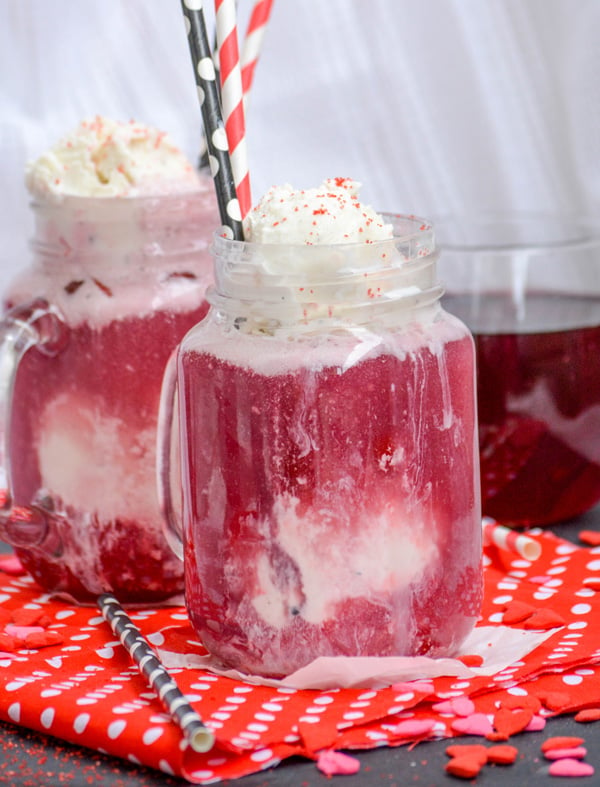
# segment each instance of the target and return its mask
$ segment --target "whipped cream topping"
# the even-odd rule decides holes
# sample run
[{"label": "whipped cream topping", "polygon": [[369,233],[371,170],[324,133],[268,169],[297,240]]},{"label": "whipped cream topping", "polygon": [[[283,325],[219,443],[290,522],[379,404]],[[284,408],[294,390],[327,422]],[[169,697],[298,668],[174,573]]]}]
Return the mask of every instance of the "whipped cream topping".
[{"label": "whipped cream topping", "polygon": [[265,244],[303,244],[307,245],[365,243],[392,239],[394,228],[371,208],[360,203],[358,196],[361,184],[349,178],[333,178],[325,180],[323,184],[316,188],[297,190],[290,185],[274,186],[249,213],[244,222],[245,240]]},{"label": "whipped cream topping", "polygon": [[198,176],[193,166],[166,133],[134,121],[120,122],[98,116],[91,120],[85,120],[73,131],[65,136],[53,147],[26,167],[26,184],[33,197],[49,200],[67,196],[100,197],[149,196],[175,191],[195,191],[199,186]]},{"label": "whipped cream topping", "polygon": [[273,187],[250,212],[244,222],[246,244],[230,243],[224,235],[216,236],[212,247],[218,263],[215,269],[216,289],[209,297],[210,302],[234,316],[237,331],[267,333],[271,334],[281,328],[293,332],[313,330],[316,321],[348,320],[360,325],[372,321],[376,312],[379,319],[399,323],[398,308],[402,305],[403,319],[414,319],[414,309],[419,306],[421,319],[431,319],[434,311],[421,308],[437,301],[439,293],[435,285],[435,266],[419,261],[436,253],[430,224],[415,216],[381,215],[359,200],[360,184],[349,178],[326,179],[318,188],[298,190],[288,185]]}]

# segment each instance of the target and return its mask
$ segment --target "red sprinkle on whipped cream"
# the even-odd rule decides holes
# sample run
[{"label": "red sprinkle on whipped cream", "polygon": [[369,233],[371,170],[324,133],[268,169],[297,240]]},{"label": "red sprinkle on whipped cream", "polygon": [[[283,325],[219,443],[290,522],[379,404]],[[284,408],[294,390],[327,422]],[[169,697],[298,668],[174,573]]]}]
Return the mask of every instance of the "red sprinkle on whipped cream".
[{"label": "red sprinkle on whipped cream", "polygon": [[247,216],[244,223],[245,237],[247,241],[266,244],[324,244],[371,243],[393,238],[393,228],[372,207],[363,205],[358,198],[360,184],[349,178],[333,178],[325,180],[320,187],[296,190],[291,185],[273,186]]}]

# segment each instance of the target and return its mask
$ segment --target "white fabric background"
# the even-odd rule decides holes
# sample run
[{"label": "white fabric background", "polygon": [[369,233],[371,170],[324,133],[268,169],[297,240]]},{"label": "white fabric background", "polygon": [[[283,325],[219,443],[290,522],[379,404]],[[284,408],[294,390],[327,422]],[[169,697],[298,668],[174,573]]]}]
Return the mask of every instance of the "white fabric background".
[{"label": "white fabric background", "polygon": [[[600,0],[276,0],[249,106],[248,139],[254,199],[274,183],[290,182],[296,186],[316,186],[324,177],[342,175],[363,181],[363,199],[380,209],[431,215],[488,208],[552,209],[600,213]],[[126,121],[131,117],[167,130],[195,161],[201,132],[201,121],[178,0],[0,0],[0,290],[27,260],[30,223],[23,177],[24,165],[82,119],[99,113]],[[252,0],[239,0],[243,18]]]}]

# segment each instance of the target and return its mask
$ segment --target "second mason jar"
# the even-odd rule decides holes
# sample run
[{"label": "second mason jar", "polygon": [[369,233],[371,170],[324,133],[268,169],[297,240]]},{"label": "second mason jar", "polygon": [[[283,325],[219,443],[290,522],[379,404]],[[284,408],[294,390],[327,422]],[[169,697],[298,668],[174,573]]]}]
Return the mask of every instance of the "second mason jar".
[{"label": "second mason jar", "polygon": [[[395,227],[392,241],[331,246],[252,244],[216,237],[213,244],[216,286],[209,292],[210,314],[187,334],[179,348],[177,382],[179,392],[183,479],[183,532],[171,532],[174,547],[184,556],[186,601],[192,624],[208,650],[228,666],[267,676],[287,675],[320,656],[441,656],[454,654],[477,620],[481,601],[481,529],[476,431],[473,340],[463,324],[440,308],[433,229],[415,217],[386,216]],[[162,471],[167,489],[169,441],[165,436]]]},{"label": "second mason jar", "polygon": [[209,308],[204,296],[213,272],[208,247],[218,216],[212,190],[208,182],[196,190],[154,196],[97,198],[75,196],[33,204],[35,228],[32,261],[11,284],[5,296],[6,313],[0,327],[0,535],[15,545],[24,564],[45,591],[66,594],[79,601],[92,601],[100,592],[115,592],[122,602],[155,603],[182,592],[184,572],[165,541],[155,485],[156,426],[163,371],[172,349]]}]

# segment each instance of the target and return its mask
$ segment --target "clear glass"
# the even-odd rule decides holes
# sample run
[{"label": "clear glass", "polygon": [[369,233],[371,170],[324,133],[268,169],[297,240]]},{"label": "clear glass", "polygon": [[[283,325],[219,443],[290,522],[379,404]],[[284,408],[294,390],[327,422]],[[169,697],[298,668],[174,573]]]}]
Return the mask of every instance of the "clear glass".
[{"label": "clear glass", "polygon": [[340,246],[259,246],[215,237],[215,287],[209,291],[210,314],[183,339],[178,355],[179,420],[181,427],[183,494],[183,544],[187,606],[192,624],[208,650],[225,663],[249,673],[277,676],[288,674],[319,656],[445,655],[455,651],[476,622],[481,602],[481,530],[476,435],[473,341],[464,324],[441,310],[435,272],[436,256],[432,228],[420,219],[393,216],[397,238],[386,242]]},{"label": "clear glass", "polygon": [[462,318],[475,336],[478,374],[478,399],[483,513],[503,523],[516,526],[544,525],[569,519],[589,509],[600,500],[600,230],[597,223],[578,216],[533,214],[493,214],[441,220],[436,223],[441,248],[440,275],[446,286],[444,307]]},{"label": "clear glass", "polygon": [[[2,513],[2,536],[16,545],[22,561],[45,590],[85,601],[104,591],[113,591],[122,602],[155,602],[181,592],[184,572],[165,542],[155,485],[156,426],[162,376],[170,353],[187,331],[208,311],[205,290],[212,278],[212,263],[208,248],[213,231],[219,224],[212,186],[208,182],[200,191],[154,197],[112,199],[67,198],[59,203],[34,205],[33,264],[17,278],[5,295],[5,316],[2,326],[3,350],[10,355],[19,343],[12,391],[5,391],[5,463],[8,491]],[[60,342],[48,340],[48,319],[59,325]],[[3,371],[5,389],[11,372],[11,361]],[[28,342],[18,338],[25,324]]]}]

